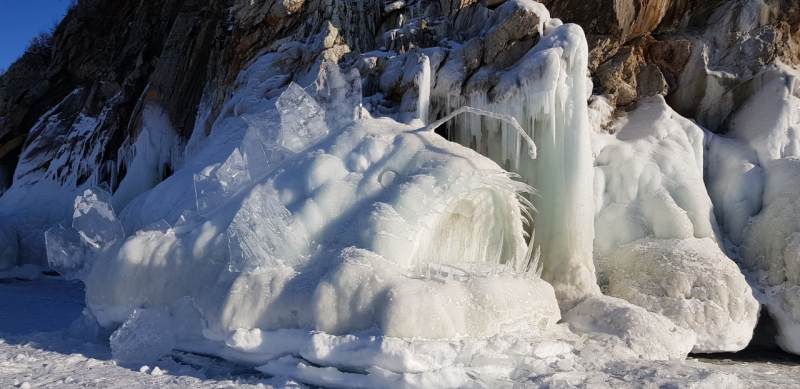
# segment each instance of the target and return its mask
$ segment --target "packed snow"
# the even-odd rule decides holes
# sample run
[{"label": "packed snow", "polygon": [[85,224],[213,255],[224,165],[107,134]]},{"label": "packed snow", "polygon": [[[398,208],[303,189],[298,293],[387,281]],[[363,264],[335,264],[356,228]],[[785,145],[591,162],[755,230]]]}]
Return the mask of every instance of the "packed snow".
[{"label": "packed snow", "polygon": [[758,316],[759,307],[747,282],[735,263],[724,254],[711,200],[704,189],[703,176],[705,135],[701,127],[673,112],[661,96],[642,101],[636,110],[618,119],[610,129],[615,135],[595,134],[596,163],[595,172],[595,258],[598,264],[598,277],[605,293],[623,299],[669,318],[682,327],[694,331],[697,337],[694,352],[737,351],[749,344]]}]

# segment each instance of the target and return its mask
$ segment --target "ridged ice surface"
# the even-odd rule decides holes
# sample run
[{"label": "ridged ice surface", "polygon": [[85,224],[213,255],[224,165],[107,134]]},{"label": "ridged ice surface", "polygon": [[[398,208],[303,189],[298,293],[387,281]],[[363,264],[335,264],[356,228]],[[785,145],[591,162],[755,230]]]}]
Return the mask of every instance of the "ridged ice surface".
[{"label": "ridged ice surface", "polygon": [[504,168],[519,174],[524,182],[534,187],[540,194],[530,198],[537,212],[533,214],[534,245],[540,247],[543,266],[542,277],[553,285],[564,307],[569,308],[582,298],[599,292],[594,277],[594,266],[592,260],[592,242],[594,236],[592,194],[592,168],[589,124],[586,102],[586,71],[587,51],[585,38],[580,28],[574,24],[550,27],[540,42],[511,68],[503,73],[490,94],[478,92],[462,98],[460,90],[453,90],[445,103],[451,111],[465,105],[514,117],[536,144],[538,155],[533,159],[527,142],[509,122],[468,114],[458,116],[451,124],[452,137],[458,142],[487,156]]}]

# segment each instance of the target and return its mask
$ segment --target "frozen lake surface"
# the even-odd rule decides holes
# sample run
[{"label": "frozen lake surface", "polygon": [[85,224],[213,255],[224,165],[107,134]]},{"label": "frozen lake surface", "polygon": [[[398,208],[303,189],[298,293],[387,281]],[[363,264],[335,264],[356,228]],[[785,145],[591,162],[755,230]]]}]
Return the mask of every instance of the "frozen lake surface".
[{"label": "frozen lake surface", "polygon": [[[156,366],[133,366],[121,365],[112,360],[108,341],[90,340],[87,334],[69,330],[71,323],[80,317],[84,306],[84,285],[77,281],[68,281],[56,276],[45,276],[36,280],[0,280],[0,387],[18,387],[22,388],[55,387],[151,388],[156,387],[180,388],[279,387],[298,388],[311,387],[284,377],[270,377],[249,367],[237,365],[217,358],[175,351],[161,358]],[[574,372],[552,372],[526,381],[474,382],[473,388],[494,387],[621,387],[714,388],[731,387],[764,388],[797,387],[800,383],[800,357],[776,351],[748,349],[738,354],[693,355],[684,362],[643,362],[630,361],[606,364],[596,371]]]}]

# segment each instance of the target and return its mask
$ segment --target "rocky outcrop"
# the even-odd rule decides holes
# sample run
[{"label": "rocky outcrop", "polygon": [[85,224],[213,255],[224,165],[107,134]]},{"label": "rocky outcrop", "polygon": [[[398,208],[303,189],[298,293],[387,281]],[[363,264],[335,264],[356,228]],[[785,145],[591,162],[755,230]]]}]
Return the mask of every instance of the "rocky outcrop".
[{"label": "rocky outcrop", "polygon": [[679,114],[696,119],[700,124],[716,130],[753,90],[747,84],[762,66],[776,60],[798,65],[798,44],[800,40],[800,8],[797,0],[752,1],[748,0],[726,1],[648,0],[600,1],[550,0],[542,2],[550,9],[552,16],[582,25],[590,44],[590,66],[595,82],[594,94],[610,94],[617,105],[627,109],[633,108],[638,100],[657,94],[664,95]]}]

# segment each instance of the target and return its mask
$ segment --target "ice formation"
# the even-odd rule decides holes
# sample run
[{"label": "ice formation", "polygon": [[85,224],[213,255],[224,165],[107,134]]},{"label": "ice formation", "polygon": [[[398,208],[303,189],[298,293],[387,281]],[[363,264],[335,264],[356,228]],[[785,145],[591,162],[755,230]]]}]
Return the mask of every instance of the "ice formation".
[{"label": "ice formation", "polygon": [[[381,93],[362,99],[362,68],[369,67],[367,56],[349,60],[347,71],[321,54],[312,67],[289,75],[284,66],[292,50],[276,50],[260,56],[241,71],[208,136],[199,128],[182,151],[163,111],[145,106],[142,131],[120,158],[130,171],[112,196],[108,188],[72,178],[53,198],[75,197],[71,213],[50,212],[41,225],[63,224],[45,232],[48,264],[67,278],[78,278],[86,284],[87,321],[115,330],[110,345],[117,361],[148,363],[175,348],[247,363],[268,374],[286,374],[320,386],[405,387],[462,386],[483,379],[466,370],[501,366],[502,375],[523,379],[553,369],[566,371],[623,357],[675,361],[690,352],[737,351],[748,343],[760,309],[743,275],[724,251],[725,244],[740,245],[744,266],[761,273],[762,288],[774,293],[766,300],[781,329],[781,346],[797,351],[800,229],[793,217],[800,209],[796,203],[800,117],[796,80],[780,69],[762,75],[764,96],[778,121],[749,120],[761,106],[755,104],[734,119],[729,138],[713,135],[672,111],[661,96],[642,101],[636,110],[611,123],[611,106],[601,97],[593,97],[591,116],[588,108],[587,43],[581,28],[552,19],[543,5],[530,0],[513,0],[496,7],[481,35],[453,46],[370,54],[386,67],[374,82],[398,95],[390,108]],[[0,214],[0,271],[17,261],[17,235],[32,236],[39,231],[15,231],[13,215]],[[515,61],[496,42],[517,35],[504,22],[523,17],[537,30]],[[472,73],[463,63],[476,44],[485,45],[484,66]],[[20,188],[11,188],[0,200],[30,206]],[[98,127],[90,118],[77,119],[87,137]],[[432,132],[445,121],[454,143]],[[160,184],[165,165],[178,169]],[[47,189],[48,181],[39,181],[36,191]],[[34,170],[23,160],[19,172]]]},{"label": "ice formation", "polygon": [[[430,132],[389,119],[358,118],[360,106],[313,99],[304,89],[292,83],[274,99],[255,92],[271,80],[242,86],[232,100],[232,111],[223,112],[198,155],[161,184],[132,201],[116,220],[106,196],[94,188],[77,199],[73,224],[79,231],[58,227],[47,232],[51,266],[85,282],[89,312],[103,327],[118,328],[112,338],[112,350],[119,361],[148,360],[172,347],[205,352],[258,365],[285,362],[276,358],[297,355],[311,329],[334,335],[378,329],[381,336],[431,339],[482,338],[510,334],[539,336],[553,329],[561,314],[552,287],[536,275],[535,249],[525,241],[524,221],[531,216],[524,195],[532,190],[488,159]],[[300,341],[289,343],[283,352],[257,335],[295,327]],[[161,328],[185,328],[158,334],[158,347],[140,347],[138,339]],[[350,121],[322,122],[329,109],[352,114]],[[270,55],[244,72],[270,71]],[[311,132],[297,121],[298,117],[313,119],[321,131]],[[195,197],[176,196],[187,184],[195,186]],[[388,365],[393,374],[424,371]],[[123,225],[128,238],[118,241]],[[277,100],[279,110],[269,110]]]},{"label": "ice formation", "polygon": [[592,168],[586,85],[587,47],[583,31],[576,25],[548,24],[549,14],[541,4],[525,0],[506,2],[497,9],[498,26],[488,31],[486,39],[502,25],[502,21],[520,12],[537,14],[541,40],[515,64],[506,70],[484,67],[470,79],[467,89],[476,89],[464,97],[448,72],[438,82],[438,97],[449,111],[467,105],[516,118],[538,147],[537,159],[531,159],[525,151],[523,139],[509,123],[471,115],[463,115],[456,118],[450,129],[454,140],[487,156],[508,170],[518,172],[526,183],[537,189],[538,195],[530,198],[537,211],[532,218],[536,232],[532,243],[540,248],[543,267],[542,277],[553,285],[563,308],[569,308],[587,296],[599,293],[595,279],[592,255],[592,242],[594,235],[592,192]]},{"label": "ice formation", "polygon": [[600,283],[607,293],[666,316],[682,327],[694,331],[697,337],[693,351],[740,350],[749,343],[758,315],[758,305],[744,277],[735,264],[722,250],[711,200],[705,192],[703,177],[705,134],[699,126],[677,114],[659,96],[642,101],[637,109],[619,120],[613,127],[614,135],[595,135],[599,151],[595,170],[596,232],[594,250],[598,266]]},{"label": "ice formation", "polygon": [[607,296],[595,296],[586,299],[564,315],[563,320],[568,323],[571,330],[578,334],[585,334],[588,338],[596,340],[605,347],[595,344],[588,344],[579,351],[583,357],[589,359],[596,353],[598,357],[607,352],[613,355],[631,354],[629,358],[640,358],[656,360],[672,360],[681,359],[694,347],[695,337],[692,331],[681,328],[665,317],[629,303],[623,300]]},{"label": "ice formation", "polygon": [[797,300],[797,256],[795,235],[800,229],[797,220],[798,166],[796,158],[800,157],[800,83],[797,71],[782,65],[768,66],[754,77],[751,86],[755,92],[733,116],[728,124],[730,130],[724,135],[707,134],[708,162],[706,170],[710,195],[717,209],[718,220],[742,262],[743,267],[752,273],[752,278],[758,285],[758,295],[777,324],[778,332],[777,342],[783,349],[796,353],[800,352],[800,318]]}]

